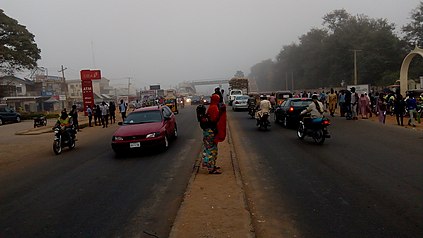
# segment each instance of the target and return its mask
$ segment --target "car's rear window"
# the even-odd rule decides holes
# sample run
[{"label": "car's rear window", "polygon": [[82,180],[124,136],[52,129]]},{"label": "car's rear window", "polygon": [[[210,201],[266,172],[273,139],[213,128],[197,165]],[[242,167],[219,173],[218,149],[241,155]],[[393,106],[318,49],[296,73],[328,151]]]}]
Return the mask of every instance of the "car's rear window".
[{"label": "car's rear window", "polygon": [[295,106],[300,107],[311,105],[309,104],[313,101],[311,100],[295,100],[297,101],[292,101],[291,104],[291,106]]},{"label": "car's rear window", "polygon": [[236,96],[235,99],[238,100],[248,100],[249,98],[249,96]]},{"label": "car's rear window", "polygon": [[242,95],[242,91],[236,90],[234,90],[229,93],[232,95]]},{"label": "car's rear window", "polygon": [[124,124],[139,124],[144,123],[161,122],[162,120],[162,116],[159,110],[153,110],[151,111],[144,111],[134,112],[130,113],[124,121]]}]

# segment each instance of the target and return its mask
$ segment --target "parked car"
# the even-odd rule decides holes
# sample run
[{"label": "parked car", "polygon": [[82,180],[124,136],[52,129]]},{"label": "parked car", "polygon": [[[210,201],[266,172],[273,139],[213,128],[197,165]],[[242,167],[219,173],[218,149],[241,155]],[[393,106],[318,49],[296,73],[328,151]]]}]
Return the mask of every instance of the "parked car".
[{"label": "parked car", "polygon": [[248,109],[248,99],[251,98],[247,95],[243,95],[241,96],[235,96],[235,98],[233,102],[232,103],[232,107],[233,111],[236,111],[242,109]]},{"label": "parked car", "polygon": [[0,125],[2,125],[7,122],[20,122],[21,120],[21,115],[10,108],[6,105],[0,105]]},{"label": "parked car", "polygon": [[115,153],[118,154],[129,152],[141,149],[160,147],[165,151],[169,145],[169,140],[177,138],[177,127],[175,115],[172,112],[167,106],[162,105],[160,106],[153,106],[136,109],[127,116],[123,122],[119,122],[120,127],[113,133],[111,145]]},{"label": "parked car", "polygon": [[299,116],[302,110],[303,111],[312,102],[313,102],[311,98],[287,98],[281,105],[276,107],[274,114],[274,119],[275,123],[283,122],[282,123],[284,127],[294,126],[297,126],[299,121]]}]

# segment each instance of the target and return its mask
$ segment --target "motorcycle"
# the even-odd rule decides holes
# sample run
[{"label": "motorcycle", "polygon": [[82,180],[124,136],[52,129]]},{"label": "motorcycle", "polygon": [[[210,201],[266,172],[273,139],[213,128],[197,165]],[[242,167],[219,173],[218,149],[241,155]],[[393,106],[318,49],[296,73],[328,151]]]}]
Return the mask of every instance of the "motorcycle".
[{"label": "motorcycle", "polygon": [[266,112],[262,113],[258,113],[257,125],[258,126],[260,130],[267,130],[269,126],[270,128],[270,123],[268,119],[269,117],[269,113]]},{"label": "motorcycle", "polygon": [[75,147],[75,141],[74,134],[75,136],[74,128],[66,128],[62,126],[57,126],[53,128],[55,135],[54,137],[53,148],[54,153],[57,155],[61,154],[63,148],[65,147],[69,147],[69,149],[74,149]]},{"label": "motorcycle", "polygon": [[299,126],[297,130],[297,135],[300,140],[303,140],[305,136],[307,136],[312,137],[317,144],[323,144],[326,138],[330,138],[330,136],[327,128],[330,124],[330,120],[326,117],[313,119],[308,117],[309,118],[304,118],[299,122]]},{"label": "motorcycle", "polygon": [[256,110],[256,106],[254,105],[249,105],[248,108],[248,113],[252,119],[253,118],[255,117]]}]

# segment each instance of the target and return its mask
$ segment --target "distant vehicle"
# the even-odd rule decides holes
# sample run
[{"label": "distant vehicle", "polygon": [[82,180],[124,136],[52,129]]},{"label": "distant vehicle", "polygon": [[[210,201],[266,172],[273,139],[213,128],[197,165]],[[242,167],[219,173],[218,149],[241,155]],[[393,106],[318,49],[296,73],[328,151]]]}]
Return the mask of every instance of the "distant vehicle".
[{"label": "distant vehicle", "polygon": [[120,127],[113,133],[111,144],[112,148],[117,155],[122,153],[134,151],[151,147],[161,147],[164,151],[168,148],[170,138],[177,138],[177,127],[175,115],[172,112],[168,107],[163,105],[161,106],[153,106],[137,109],[128,115],[123,122],[119,122]]},{"label": "distant vehicle", "polygon": [[234,102],[233,100],[232,107],[233,111],[236,111],[242,109],[248,109],[248,100],[250,97],[246,95],[241,95],[243,96],[236,96]]},{"label": "distant vehicle", "polygon": [[199,96],[194,95],[193,97],[192,95],[191,101],[191,105],[196,105],[201,104],[201,97]]},{"label": "distant vehicle", "polygon": [[284,127],[287,127],[292,126],[296,126],[298,125],[301,111],[308,107],[312,101],[313,102],[311,98],[288,98],[279,106],[277,106],[274,112],[274,119],[275,123],[283,122],[282,123]]},{"label": "distant vehicle", "polygon": [[242,90],[240,89],[233,89],[229,91],[228,97],[229,101],[229,105],[232,106],[233,101],[234,101],[236,96],[242,96],[243,94]]},{"label": "distant vehicle", "polygon": [[277,105],[281,105],[287,98],[292,98],[293,96],[292,92],[288,91],[277,91],[275,94],[276,99],[276,103]]},{"label": "distant vehicle", "polygon": [[229,83],[229,89],[232,90],[238,89],[242,91],[243,94],[248,94],[249,92],[249,82],[248,78],[236,77],[234,77],[230,79],[228,83]]},{"label": "distant vehicle", "polygon": [[0,105],[0,125],[2,125],[7,122],[20,122],[21,120],[21,115],[10,108],[6,105]]},{"label": "distant vehicle", "polygon": [[202,104],[207,105],[209,105],[211,101],[211,97],[209,96],[203,96],[202,99]]}]

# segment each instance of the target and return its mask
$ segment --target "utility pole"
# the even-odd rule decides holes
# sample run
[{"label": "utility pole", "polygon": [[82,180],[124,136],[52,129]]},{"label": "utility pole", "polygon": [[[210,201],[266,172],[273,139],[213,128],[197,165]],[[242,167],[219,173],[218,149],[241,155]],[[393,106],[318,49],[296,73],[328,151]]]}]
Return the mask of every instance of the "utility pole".
[{"label": "utility pole", "polygon": [[128,77],[128,97],[130,94],[130,86],[131,82],[130,84],[131,77]]},{"label": "utility pole", "polygon": [[286,80],[285,85],[285,90],[288,90],[288,72],[286,72],[286,75],[285,82]]},{"label": "utility pole", "polygon": [[[66,100],[65,99],[66,103],[68,99],[68,89],[66,84],[64,71],[68,69],[63,67],[65,66],[61,65],[61,70],[57,71],[62,73],[62,90],[65,94]],[[64,102],[63,101],[62,107],[65,108]]]},{"label": "utility pole", "polygon": [[357,68],[357,52],[359,51],[363,51],[361,50],[353,49],[349,51],[353,51],[354,55],[354,85],[357,85],[358,84],[358,80],[357,77],[358,79]]}]

